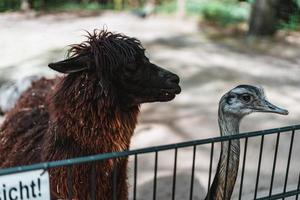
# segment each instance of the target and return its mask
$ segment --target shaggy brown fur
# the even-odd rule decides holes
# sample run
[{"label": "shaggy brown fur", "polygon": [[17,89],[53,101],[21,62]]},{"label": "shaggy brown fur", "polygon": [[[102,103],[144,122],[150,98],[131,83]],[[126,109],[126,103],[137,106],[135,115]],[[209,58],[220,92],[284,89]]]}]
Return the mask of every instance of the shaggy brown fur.
[{"label": "shaggy brown fur", "polygon": [[[44,79],[36,81],[28,91],[24,93],[13,110],[8,113],[5,121],[0,130],[0,168],[31,164],[39,162],[59,160],[101,153],[123,151],[128,149],[133,132],[137,122],[137,116],[139,112],[139,105],[144,102],[163,101],[168,101],[174,98],[180,91],[178,84],[179,80],[177,76],[149,62],[144,54],[144,50],[138,40],[119,34],[114,34],[104,31],[89,34],[88,41],[70,48],[71,58],[64,61],[49,65],[52,69],[69,74],[65,77],[50,80]],[[71,166],[72,183],[73,183],[72,191],[67,190],[67,169],[63,167],[50,170],[51,189],[52,199],[66,199],[71,194],[74,199],[91,199],[91,178],[92,164],[96,170],[95,186],[97,191],[96,199],[107,200],[112,198],[112,173],[113,169],[118,169],[117,186],[117,198],[121,200],[127,199],[128,194],[127,183],[127,158],[121,158],[114,160],[107,160],[91,164]]]}]

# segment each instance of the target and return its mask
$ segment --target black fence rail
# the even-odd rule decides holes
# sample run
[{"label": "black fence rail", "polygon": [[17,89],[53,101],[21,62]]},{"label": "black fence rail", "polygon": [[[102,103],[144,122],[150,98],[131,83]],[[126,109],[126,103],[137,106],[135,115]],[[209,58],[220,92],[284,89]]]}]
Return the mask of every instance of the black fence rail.
[{"label": "black fence rail", "polygon": [[[204,199],[211,186],[219,160],[221,148],[221,143],[231,143],[237,140],[241,141],[240,150],[240,158],[238,176],[231,199],[246,200],[253,200],[294,199],[298,200],[300,192],[300,145],[297,145],[297,141],[300,141],[300,125],[291,126],[274,129],[206,139],[152,147],[121,152],[115,152],[72,159],[17,167],[5,169],[0,169],[0,176],[39,169],[49,170],[49,169],[62,167],[67,168],[68,176],[67,180],[69,198],[72,199],[72,167],[81,164],[99,164],[99,161],[104,161],[109,159],[128,158],[129,162],[128,170],[129,198],[134,200],[145,199],[162,200],[173,199],[183,200]],[[96,172],[96,168],[93,166],[89,173],[92,178],[89,183],[91,199],[96,199],[97,187],[96,182],[96,176],[102,175]],[[117,199],[117,178],[119,174],[118,169],[114,169],[111,177],[112,183],[112,199]],[[226,180],[229,167],[228,161],[227,164],[225,178]],[[227,186],[227,180],[225,183],[225,191]]]}]

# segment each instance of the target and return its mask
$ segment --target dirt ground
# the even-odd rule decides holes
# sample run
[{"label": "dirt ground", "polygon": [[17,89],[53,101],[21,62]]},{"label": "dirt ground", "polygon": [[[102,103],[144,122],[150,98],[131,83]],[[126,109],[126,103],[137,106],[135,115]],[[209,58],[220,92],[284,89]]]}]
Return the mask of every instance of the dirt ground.
[{"label": "dirt ground", "polygon": [[[269,114],[254,114],[243,120],[240,131],[252,131],[280,127],[299,123],[300,111],[300,88],[300,37],[288,36],[286,41],[266,39],[262,40],[240,37],[216,37],[209,35],[204,27],[198,26],[197,20],[191,19],[180,20],[173,17],[158,16],[142,19],[136,17],[128,13],[115,13],[109,12],[94,16],[80,16],[73,14],[50,14],[37,17],[32,14],[24,15],[17,13],[1,14],[0,19],[0,82],[15,80],[31,75],[53,76],[55,74],[46,67],[49,62],[56,61],[63,58],[68,45],[82,41],[84,30],[91,30],[105,27],[110,30],[120,32],[139,38],[145,46],[152,61],[178,74],[181,78],[182,93],[173,101],[168,103],[156,103],[143,105],[135,135],[132,141],[132,149],[192,140],[218,136],[217,113],[219,99],[225,92],[239,84],[251,84],[264,86],[270,101],[290,111],[289,116],[281,116]],[[174,151],[167,151],[159,154],[158,161],[158,170],[157,199],[171,199],[171,192],[174,156]],[[192,148],[186,148],[179,151],[177,175],[176,200],[188,199],[190,183],[192,158]],[[257,171],[257,161],[260,142],[260,137],[249,140],[242,199],[253,199],[254,188]],[[154,154],[140,156],[138,164],[138,199],[152,199]],[[195,182],[194,180],[194,199],[203,199],[207,189],[207,179],[210,151],[210,146],[197,147]],[[265,138],[262,166],[260,176],[258,197],[268,194],[275,146],[276,135]],[[273,193],[281,192],[283,185],[290,139],[290,133],[281,136],[273,189]],[[288,184],[290,189],[295,189],[299,173],[299,167],[300,161],[296,154],[300,149],[300,145],[296,145],[300,135],[296,133],[291,166]],[[240,181],[238,181],[232,199],[238,199]],[[218,159],[218,145],[214,157],[214,170]],[[132,170],[128,178],[132,182]],[[134,168],[131,162],[130,169]]]}]

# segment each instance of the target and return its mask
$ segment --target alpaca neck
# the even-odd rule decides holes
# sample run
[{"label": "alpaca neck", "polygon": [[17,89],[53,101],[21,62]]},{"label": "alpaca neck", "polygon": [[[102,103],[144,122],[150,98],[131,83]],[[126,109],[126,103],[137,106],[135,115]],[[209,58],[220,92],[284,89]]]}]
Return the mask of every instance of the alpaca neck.
[{"label": "alpaca neck", "polygon": [[57,85],[49,105],[50,113],[50,134],[48,141],[50,146],[56,151],[60,150],[68,155],[63,155],[63,159],[70,157],[74,157],[100,153],[113,152],[127,150],[129,147],[131,138],[137,122],[137,116],[139,112],[139,106],[134,106],[124,109],[116,100],[112,93],[107,93],[99,92],[99,86],[97,82],[86,78],[76,77],[70,80],[67,76],[61,83]]},{"label": "alpaca neck", "polygon": [[[231,140],[229,147],[229,141],[222,142],[221,147],[221,151],[217,169],[212,185],[208,194],[205,200],[230,200],[235,184],[238,171],[239,163],[240,148],[240,144],[239,140],[235,139],[236,140]],[[224,114],[222,111],[219,111],[219,119],[218,119],[220,130],[221,136],[230,135],[234,135],[239,133],[240,118]],[[225,192],[225,185],[226,179],[227,177],[226,190]],[[226,199],[224,197],[226,192]],[[227,161],[230,163],[227,165]],[[227,170],[227,175],[225,174]]]}]

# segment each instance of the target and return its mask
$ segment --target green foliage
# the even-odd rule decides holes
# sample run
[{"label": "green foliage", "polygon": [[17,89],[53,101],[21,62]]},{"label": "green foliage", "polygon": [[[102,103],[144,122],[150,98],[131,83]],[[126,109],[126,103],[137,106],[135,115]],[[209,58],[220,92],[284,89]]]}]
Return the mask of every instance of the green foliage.
[{"label": "green foliage", "polygon": [[217,1],[209,1],[200,8],[201,16],[202,16],[204,20],[210,21],[224,26],[231,24],[243,22],[245,22],[248,18],[250,12],[250,8],[239,6],[239,4],[235,4],[227,2]]},{"label": "green foliage", "polygon": [[[111,9],[120,9],[122,6],[122,0],[108,0],[108,4],[101,4],[99,3],[95,0],[29,0],[33,9],[38,10],[44,9],[45,10],[66,11],[86,10],[90,10]],[[13,10],[17,10],[20,8],[20,4],[21,0],[0,0],[0,12]]]},{"label": "green foliage", "polygon": [[0,12],[6,11],[9,10],[15,10],[19,9],[20,5],[20,0],[0,0]]},{"label": "green foliage", "polygon": [[[250,12],[250,5],[246,6],[240,6],[240,3],[236,0],[186,0],[186,6],[185,10],[188,15],[194,15],[201,16],[204,20],[213,22],[219,25],[225,26],[226,25],[236,23],[243,22],[247,20]],[[161,13],[175,13],[177,9],[177,2],[175,0],[171,1],[168,1],[156,7],[156,12]]]},{"label": "green foliage", "polygon": [[61,11],[71,11],[86,10],[93,11],[107,9],[112,9],[113,7],[113,5],[112,4],[102,5],[95,2],[87,3],[77,3],[69,1],[70,2],[63,2],[59,1],[61,2],[57,2],[47,3],[46,6],[46,10]]},{"label": "green foliage", "polygon": [[280,22],[278,28],[280,29],[293,31],[300,30],[300,15],[298,14],[294,14],[296,15],[291,15],[288,22]]},{"label": "green foliage", "polygon": [[186,9],[188,14],[198,15],[202,13],[203,6],[207,3],[207,0],[187,0]]},{"label": "green foliage", "polygon": [[294,1],[298,6],[298,12],[294,12],[294,14],[290,13],[289,18],[290,19],[286,22],[287,21],[280,21],[278,27],[276,28],[290,31],[299,31],[300,29],[300,0],[294,0]]}]

